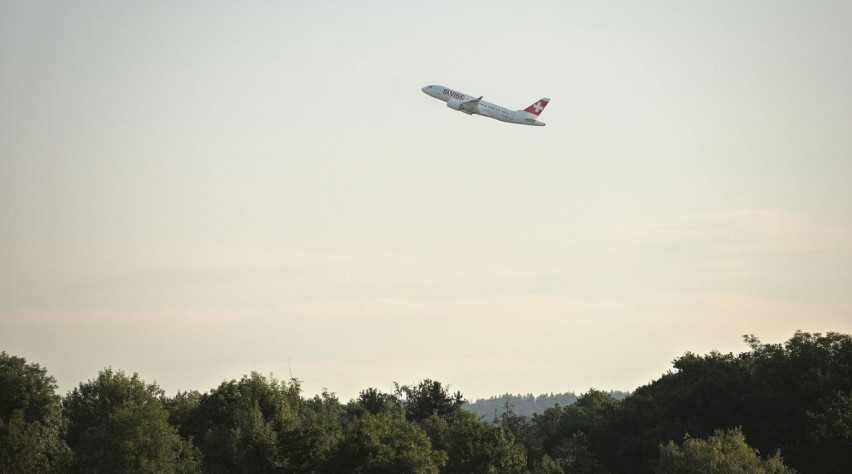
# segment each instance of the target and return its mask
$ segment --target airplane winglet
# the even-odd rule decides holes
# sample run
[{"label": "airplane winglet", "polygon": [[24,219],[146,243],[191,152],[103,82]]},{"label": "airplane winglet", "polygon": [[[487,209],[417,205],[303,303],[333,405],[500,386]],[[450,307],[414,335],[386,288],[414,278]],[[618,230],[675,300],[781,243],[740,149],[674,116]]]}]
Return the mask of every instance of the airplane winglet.
[{"label": "airplane winglet", "polygon": [[470,115],[474,113],[478,107],[479,103],[483,96],[480,96],[479,98],[468,100],[464,102],[460,105],[460,110]]}]

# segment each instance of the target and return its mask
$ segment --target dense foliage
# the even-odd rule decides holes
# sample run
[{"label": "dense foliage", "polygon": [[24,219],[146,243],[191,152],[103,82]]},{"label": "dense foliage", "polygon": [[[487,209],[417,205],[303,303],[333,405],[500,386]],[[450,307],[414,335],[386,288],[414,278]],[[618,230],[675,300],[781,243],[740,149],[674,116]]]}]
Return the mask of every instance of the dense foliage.
[{"label": "dense foliage", "polygon": [[55,379],[47,375],[46,371],[37,364],[27,364],[24,359],[0,351],[0,473],[62,472],[66,470],[71,454],[63,438],[65,433],[65,421],[61,414],[61,398],[55,393],[56,387]]},{"label": "dense foliage", "polygon": [[333,393],[305,398],[297,380],[281,381],[255,373],[223,383],[208,392],[181,392],[170,398],[158,387],[120,371],[104,370],[63,397],[57,396],[55,380],[36,364],[27,364],[24,359],[0,353],[0,474],[29,472],[132,473],[581,473],[842,473],[852,464],[852,336],[797,332],[784,344],[764,344],[752,335],[745,338],[750,350],[740,354],[685,354],[673,361],[673,370],[629,395],[592,390],[563,405],[558,403],[528,416],[517,413],[511,400],[486,417],[466,410],[462,395],[433,380],[399,386],[390,394],[367,388],[356,399],[342,404]]},{"label": "dense foliage", "polygon": [[784,465],[779,452],[767,459],[761,459],[758,451],[748,445],[740,428],[717,432],[706,440],[687,437],[681,446],[671,441],[665,446],[660,446],[660,458],[656,474],[699,474],[730,473],[755,474],[786,474],[796,472]]}]

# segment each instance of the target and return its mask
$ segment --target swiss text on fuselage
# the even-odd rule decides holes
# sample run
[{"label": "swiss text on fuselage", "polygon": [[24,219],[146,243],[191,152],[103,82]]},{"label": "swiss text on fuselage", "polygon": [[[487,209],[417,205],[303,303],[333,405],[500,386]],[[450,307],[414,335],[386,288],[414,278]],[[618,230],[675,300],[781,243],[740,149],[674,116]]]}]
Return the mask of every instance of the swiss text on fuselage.
[{"label": "swiss text on fuselage", "polygon": [[445,89],[442,91],[443,95],[446,95],[454,99],[463,100],[467,97],[463,94],[449,89]]}]

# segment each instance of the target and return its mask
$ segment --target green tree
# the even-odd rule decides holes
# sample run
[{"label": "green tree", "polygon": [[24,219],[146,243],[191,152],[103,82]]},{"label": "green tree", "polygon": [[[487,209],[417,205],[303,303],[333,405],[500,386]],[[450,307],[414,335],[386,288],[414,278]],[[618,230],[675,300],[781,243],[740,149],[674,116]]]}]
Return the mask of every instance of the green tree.
[{"label": "green tree", "polygon": [[482,421],[472,413],[464,411],[457,414],[450,419],[440,417],[436,412],[421,423],[432,441],[434,447],[447,453],[447,462],[441,472],[446,474],[479,473],[525,473],[527,460],[524,446],[515,443],[514,436],[501,426]]},{"label": "green tree", "polygon": [[344,438],[336,455],[334,472],[368,473],[372,474],[423,473],[437,473],[446,460],[446,454],[441,451],[433,451],[429,436],[415,423],[408,421],[400,410],[387,410],[377,414],[367,412],[349,422],[345,429]]},{"label": "green tree", "polygon": [[69,421],[69,432],[68,439],[74,451],[73,471],[84,473],[132,472],[137,473],[190,473],[199,471],[198,453],[190,441],[182,439],[175,428],[168,424],[168,414],[161,399],[163,392],[156,384],[146,384],[135,374],[129,377],[124,372],[105,369],[99,373],[97,379],[81,384],[66,396],[63,402],[64,411]]},{"label": "green tree", "polygon": [[745,421],[749,408],[750,392],[752,381],[750,363],[747,355],[722,354],[714,351],[704,356],[696,355],[688,352],[673,362],[674,371],[664,374],[661,378],[635,390],[604,423],[605,428],[590,438],[594,451],[610,470],[623,473],[652,472],[659,453],[659,444],[672,439],[683,439],[687,433],[699,438],[712,435],[715,429],[731,428],[740,424],[747,427]]},{"label": "green tree", "polygon": [[64,471],[70,459],[70,450],[62,438],[65,424],[61,414],[61,398],[55,394],[56,380],[37,364],[27,364],[25,359],[9,355],[5,352],[0,352],[0,474],[40,472],[47,473]]},{"label": "green tree", "polygon": [[192,444],[181,439],[174,428],[168,425],[168,413],[155,402],[144,405],[132,405],[118,408],[102,423],[90,429],[81,436],[75,450],[75,467],[78,472],[95,473],[131,472],[136,473],[188,473],[199,472],[198,451]]},{"label": "green tree", "polygon": [[426,419],[435,414],[440,417],[449,419],[460,411],[464,401],[460,391],[450,395],[447,388],[443,387],[440,382],[427,379],[414,386],[396,386],[396,395],[404,407],[407,419],[418,422]]},{"label": "green tree", "polygon": [[609,471],[605,468],[591,451],[586,435],[583,431],[576,431],[569,438],[562,441],[553,451],[554,460],[562,469],[565,473],[580,474],[607,474]]},{"label": "green tree", "polygon": [[300,405],[299,416],[300,422],[296,437],[290,448],[294,452],[293,459],[298,472],[302,473],[315,472],[328,472],[334,455],[343,438],[343,408],[339,401],[333,393],[323,391],[323,393],[305,401]]},{"label": "green tree", "polygon": [[565,472],[558,463],[549,456],[548,455],[544,455],[539,463],[532,470],[533,474],[565,474]]},{"label": "green tree", "polygon": [[365,410],[375,415],[389,410],[400,405],[399,401],[394,395],[381,392],[374,388],[370,388],[360,392],[356,405],[358,410]]},{"label": "green tree", "polygon": [[308,400],[302,399],[299,381],[294,379],[288,382],[281,381],[253,372],[239,380],[224,381],[219,387],[199,397],[196,405],[184,419],[181,429],[182,434],[194,437],[202,452],[204,471],[212,473],[306,473],[327,471],[343,435],[341,421],[343,409],[336,397],[328,392]]},{"label": "green tree", "polygon": [[178,391],[174,397],[161,397],[163,405],[169,414],[169,423],[179,429],[188,423],[193,413],[198,407],[202,395],[197,391]]},{"label": "green tree", "polygon": [[192,436],[200,448],[203,455],[204,471],[210,473],[260,473],[287,472],[293,468],[287,445],[292,443],[298,424],[297,405],[300,401],[298,383],[288,384],[254,372],[238,380],[223,382],[220,386],[199,398],[197,405],[181,426],[182,434]]},{"label": "green tree", "polygon": [[779,451],[768,459],[761,459],[758,452],[746,443],[745,437],[740,428],[717,432],[706,440],[687,437],[680,446],[671,441],[666,445],[659,445],[660,455],[659,462],[656,474],[792,474],[797,472],[783,464]]},{"label": "green tree", "polygon": [[[458,473],[515,473],[525,472],[526,464],[525,448],[516,442],[512,432],[501,426],[482,421],[474,414],[462,409],[463,398],[460,392],[450,394],[447,388],[439,382],[427,379],[413,386],[396,386],[396,404],[401,405],[408,420],[418,423],[428,436],[434,449],[447,454],[446,464],[440,469],[443,474]],[[386,407],[395,404],[384,399]]]},{"label": "green tree", "polygon": [[540,443],[537,442],[535,426],[529,417],[519,415],[514,412],[511,406],[507,404],[506,411],[493,423],[500,426],[514,441],[518,445],[522,448],[530,468],[534,467],[533,462],[541,457]]},{"label": "green tree", "polygon": [[839,392],[832,398],[821,404],[816,410],[808,412],[808,427],[807,440],[812,449],[809,457],[812,461],[815,472],[842,472],[852,466],[852,391],[847,392]]},{"label": "green tree", "polygon": [[558,462],[563,469],[569,469],[571,473],[579,469],[579,465],[588,466],[588,472],[601,472],[602,467],[596,458],[595,445],[600,447],[596,450],[601,452],[610,440],[609,421],[621,407],[622,401],[617,399],[610,393],[592,389],[579,397],[575,403],[565,406],[556,405],[533,417],[533,432],[528,445],[531,457],[537,459],[545,455]]},{"label": "green tree", "polygon": [[752,381],[743,397],[747,404],[740,421],[751,442],[764,453],[782,449],[788,463],[803,472],[846,473],[849,464],[842,462],[843,452],[848,452],[849,440],[844,441],[843,428],[818,414],[835,411],[842,416],[844,401],[837,393],[848,393],[852,388],[852,336],[831,332],[825,334],[796,331],[792,338],[782,344],[762,344],[754,335],[743,336],[753,352],[743,355],[751,373]]}]

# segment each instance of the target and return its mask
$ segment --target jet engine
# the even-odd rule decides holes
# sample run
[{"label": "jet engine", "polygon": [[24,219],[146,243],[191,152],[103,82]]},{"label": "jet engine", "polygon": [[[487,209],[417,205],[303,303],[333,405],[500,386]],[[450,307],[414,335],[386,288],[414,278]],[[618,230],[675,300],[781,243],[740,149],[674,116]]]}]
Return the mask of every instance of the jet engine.
[{"label": "jet engine", "polygon": [[447,107],[448,107],[454,110],[461,111],[462,111],[462,101],[455,99],[451,99],[447,101]]}]

